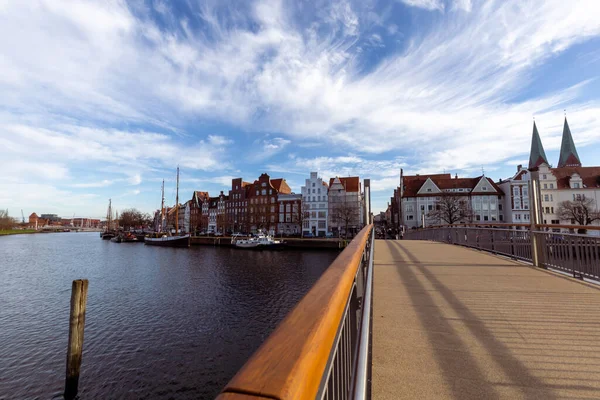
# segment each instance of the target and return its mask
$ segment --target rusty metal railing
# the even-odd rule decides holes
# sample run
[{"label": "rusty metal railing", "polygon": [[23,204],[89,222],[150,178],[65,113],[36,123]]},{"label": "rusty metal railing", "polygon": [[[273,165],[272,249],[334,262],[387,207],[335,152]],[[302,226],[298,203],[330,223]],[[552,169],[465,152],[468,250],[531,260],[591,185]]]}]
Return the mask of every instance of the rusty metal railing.
[{"label": "rusty metal railing", "polygon": [[373,226],[369,225],[363,229],[337,258],[311,289],[225,387],[217,400],[280,399],[370,399],[369,325],[371,320],[371,312],[374,235]]}]

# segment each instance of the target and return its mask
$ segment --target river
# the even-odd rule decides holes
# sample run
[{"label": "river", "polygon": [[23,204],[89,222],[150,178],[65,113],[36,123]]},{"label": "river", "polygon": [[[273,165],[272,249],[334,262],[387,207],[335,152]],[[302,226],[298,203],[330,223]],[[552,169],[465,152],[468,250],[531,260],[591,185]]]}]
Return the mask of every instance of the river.
[{"label": "river", "polygon": [[202,246],[186,249],[161,248],[132,243],[119,244],[101,240],[98,233],[52,233],[0,237],[0,399],[61,399],[64,388],[71,280],[82,278],[89,279],[83,359],[79,387],[79,399],[212,399],[308,290],[337,256],[337,252],[296,250],[271,252]]}]

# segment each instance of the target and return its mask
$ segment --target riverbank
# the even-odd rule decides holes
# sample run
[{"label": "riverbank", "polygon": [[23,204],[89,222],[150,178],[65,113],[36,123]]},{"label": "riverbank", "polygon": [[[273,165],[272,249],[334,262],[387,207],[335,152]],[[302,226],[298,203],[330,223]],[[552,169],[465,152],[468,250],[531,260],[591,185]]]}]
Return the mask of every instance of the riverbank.
[{"label": "riverbank", "polygon": [[32,234],[40,232],[33,229],[23,229],[25,230],[19,229],[10,229],[8,230],[0,230],[0,236],[10,235],[23,234]]},{"label": "riverbank", "polygon": [[[347,240],[334,238],[321,239],[317,238],[306,239],[300,238],[283,238],[286,247],[302,249],[334,249],[336,250],[345,248],[350,241],[350,239]],[[231,237],[192,236],[190,244],[193,245],[203,245],[233,247],[231,241]]]}]

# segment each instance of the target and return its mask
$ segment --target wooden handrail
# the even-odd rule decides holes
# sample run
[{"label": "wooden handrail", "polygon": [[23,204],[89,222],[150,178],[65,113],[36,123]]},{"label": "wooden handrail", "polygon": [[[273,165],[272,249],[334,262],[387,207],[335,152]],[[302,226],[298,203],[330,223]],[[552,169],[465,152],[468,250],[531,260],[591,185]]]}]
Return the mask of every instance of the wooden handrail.
[{"label": "wooden handrail", "polygon": [[216,400],[259,399],[265,398],[281,400],[296,399],[314,399],[319,391],[319,387],[333,347],[335,340],[364,250],[373,226],[369,225],[362,229],[347,247],[334,261],[322,276],[226,386]]}]

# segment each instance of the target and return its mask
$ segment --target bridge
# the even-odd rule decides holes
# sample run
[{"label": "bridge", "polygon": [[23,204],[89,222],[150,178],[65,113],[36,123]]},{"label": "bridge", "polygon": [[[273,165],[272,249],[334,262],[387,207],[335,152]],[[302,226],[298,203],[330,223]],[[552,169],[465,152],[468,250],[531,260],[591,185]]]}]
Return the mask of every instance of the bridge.
[{"label": "bridge", "polygon": [[224,389],[217,400],[300,399],[571,399],[600,398],[600,238],[573,234],[557,235],[546,232],[470,227],[449,227],[411,232],[405,240],[394,241],[374,240],[372,226],[368,226],[357,236]]}]

